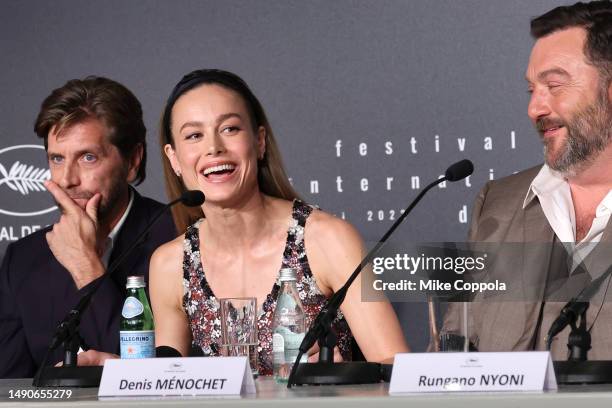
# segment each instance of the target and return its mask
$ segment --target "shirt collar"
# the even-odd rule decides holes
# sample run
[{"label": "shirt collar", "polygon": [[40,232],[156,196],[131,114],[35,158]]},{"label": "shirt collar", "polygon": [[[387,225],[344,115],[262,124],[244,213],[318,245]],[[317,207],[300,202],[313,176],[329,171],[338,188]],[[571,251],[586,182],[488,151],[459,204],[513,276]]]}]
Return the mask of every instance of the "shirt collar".
[{"label": "shirt collar", "polygon": [[596,210],[596,217],[612,213],[612,190],[610,190],[599,205],[598,206]]},{"label": "shirt collar", "polygon": [[111,240],[115,239],[123,224],[124,224],[127,217],[132,207],[134,199],[134,194],[130,188],[130,196],[128,204],[122,216],[114,227],[111,231],[108,236]]},{"label": "shirt collar", "polygon": [[[558,189],[566,183],[566,179],[559,173],[549,168],[547,164],[544,164],[536,176],[531,183],[524,199],[523,206],[524,210],[530,202],[537,196],[541,194],[546,194]],[[612,201],[610,203],[612,209]],[[610,198],[612,200],[612,195]]]},{"label": "shirt collar", "polygon": [[131,209],[133,205],[134,199],[134,193],[130,187],[130,198],[127,206],[122,216],[114,227],[110,232],[106,240],[105,245],[105,249],[102,258],[103,263],[108,266],[108,262],[114,245],[114,242],[119,232],[126,220]]},{"label": "shirt collar", "polygon": [[[565,178],[558,172],[551,169],[545,164],[544,164],[532,182],[525,197],[522,208],[525,209],[534,198],[538,195],[549,193],[557,189],[567,182]],[[610,190],[597,207],[596,212],[596,217],[598,217],[612,213],[612,190]]]}]

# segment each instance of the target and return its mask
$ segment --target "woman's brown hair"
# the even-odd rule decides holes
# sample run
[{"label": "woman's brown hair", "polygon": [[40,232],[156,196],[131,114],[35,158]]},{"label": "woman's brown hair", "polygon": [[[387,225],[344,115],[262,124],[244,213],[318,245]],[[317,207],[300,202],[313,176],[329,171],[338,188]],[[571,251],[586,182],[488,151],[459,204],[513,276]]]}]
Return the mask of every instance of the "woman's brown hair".
[{"label": "woman's brown hair", "polygon": [[[248,86],[239,76],[230,72],[216,69],[200,69],[185,75],[174,88],[168,99],[162,115],[160,127],[160,145],[162,153],[162,161],[168,199],[173,200],[179,197],[186,189],[180,177],[176,175],[164,153],[164,145],[169,144],[174,148],[174,142],[171,131],[172,109],[177,100],[186,92],[204,84],[214,84],[222,86],[235,92],[241,96],[245,102],[253,128],[255,132],[260,126],[264,126],[266,137],[266,148],[263,158],[258,161],[258,184],[261,192],[271,196],[291,200],[299,197],[289,182],[281,157],[280,152],[267,117],[260,103]],[[183,231],[194,222],[204,216],[201,208],[190,208],[183,206],[176,206],[172,208],[174,221],[178,231]]]}]

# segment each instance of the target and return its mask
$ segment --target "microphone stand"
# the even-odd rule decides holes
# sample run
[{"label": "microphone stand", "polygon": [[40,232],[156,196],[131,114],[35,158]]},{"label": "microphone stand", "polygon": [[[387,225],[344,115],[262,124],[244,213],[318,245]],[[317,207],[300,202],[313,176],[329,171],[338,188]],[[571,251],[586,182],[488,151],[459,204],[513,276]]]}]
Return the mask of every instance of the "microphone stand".
[{"label": "microphone stand", "polygon": [[599,277],[594,280],[575,297],[570,300],[564,307],[559,316],[552,324],[546,338],[546,349],[550,351],[554,337],[569,325],[571,329],[568,339],[569,356],[567,361],[553,361],[557,381],[561,384],[585,384],[612,383],[612,361],[606,360],[588,360],[587,354],[591,347],[591,335],[587,327],[587,311],[590,305],[589,301],[599,290],[604,280],[609,278],[612,273],[612,265]]},{"label": "microphone stand", "polygon": [[[437,185],[445,181],[456,181],[466,177],[473,172],[473,164],[468,160],[463,160],[449,167],[444,176],[426,186],[417,196],[404,212],[394,223],[375,246],[368,253],[355,269],[345,284],[327,300],[300,344],[299,351],[289,376],[287,386],[309,384],[360,384],[380,382],[383,377],[390,378],[390,369],[378,363],[366,362],[351,362],[333,363],[333,353],[337,338],[333,330],[332,325],[349,288],[365,266],[369,264],[378,253],[387,240],[428,191]],[[315,363],[300,363],[301,357],[313,346],[316,341],[319,346],[319,361]],[[460,176],[460,172],[468,173]]]},{"label": "microphone stand", "polygon": [[571,323],[571,331],[568,340],[568,347],[570,350],[570,354],[567,361],[587,361],[587,354],[591,347],[591,336],[586,327],[587,322],[586,315],[589,303],[580,315],[580,323],[578,326],[575,321]]},{"label": "microphone stand", "polygon": [[[186,202],[186,205],[191,206],[193,198],[184,194],[177,199],[167,204],[158,212],[147,226],[140,234],[137,240],[114,261],[103,276],[99,277],[90,290],[80,299],[78,303],[66,316],[58,326],[39,368],[33,380],[33,387],[59,387],[63,386],[72,387],[98,387],[100,382],[103,366],[77,366],[78,358],[78,350],[82,344],[85,349],[89,349],[78,332],[82,315],[89,305],[94,295],[100,287],[118,268],[132,251],[143,242],[148,233],[162,215],[171,207],[180,202]],[[47,367],[46,363],[52,351],[57,349],[62,344],[64,348],[64,354],[63,365],[59,367]]]}]

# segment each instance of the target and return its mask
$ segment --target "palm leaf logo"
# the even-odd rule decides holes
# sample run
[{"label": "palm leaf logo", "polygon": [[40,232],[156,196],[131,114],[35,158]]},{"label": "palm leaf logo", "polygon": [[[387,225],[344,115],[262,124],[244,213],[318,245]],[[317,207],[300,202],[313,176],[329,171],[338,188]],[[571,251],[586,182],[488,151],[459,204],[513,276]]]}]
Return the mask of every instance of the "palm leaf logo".
[{"label": "palm leaf logo", "polygon": [[50,170],[43,168],[39,168],[16,161],[7,172],[6,168],[0,163],[0,185],[6,184],[12,191],[17,191],[23,195],[29,194],[29,192],[40,191],[47,191],[42,183],[50,178]]}]

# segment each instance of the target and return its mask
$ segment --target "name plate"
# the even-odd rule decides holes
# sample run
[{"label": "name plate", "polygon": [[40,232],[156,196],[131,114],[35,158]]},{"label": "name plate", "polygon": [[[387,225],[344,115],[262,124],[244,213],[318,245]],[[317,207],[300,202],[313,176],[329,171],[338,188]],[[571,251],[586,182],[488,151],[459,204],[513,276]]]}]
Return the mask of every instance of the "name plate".
[{"label": "name plate", "polygon": [[389,394],[436,392],[497,391],[540,391],[557,389],[556,380],[550,353],[532,351],[530,352],[488,352],[450,353],[446,352],[434,353],[408,353],[395,355],[393,370],[389,390]]},{"label": "name plate", "polygon": [[147,396],[210,395],[235,395],[255,393],[255,386],[250,366],[247,357],[191,357],[183,358],[114,359],[105,360],[98,396]]}]

